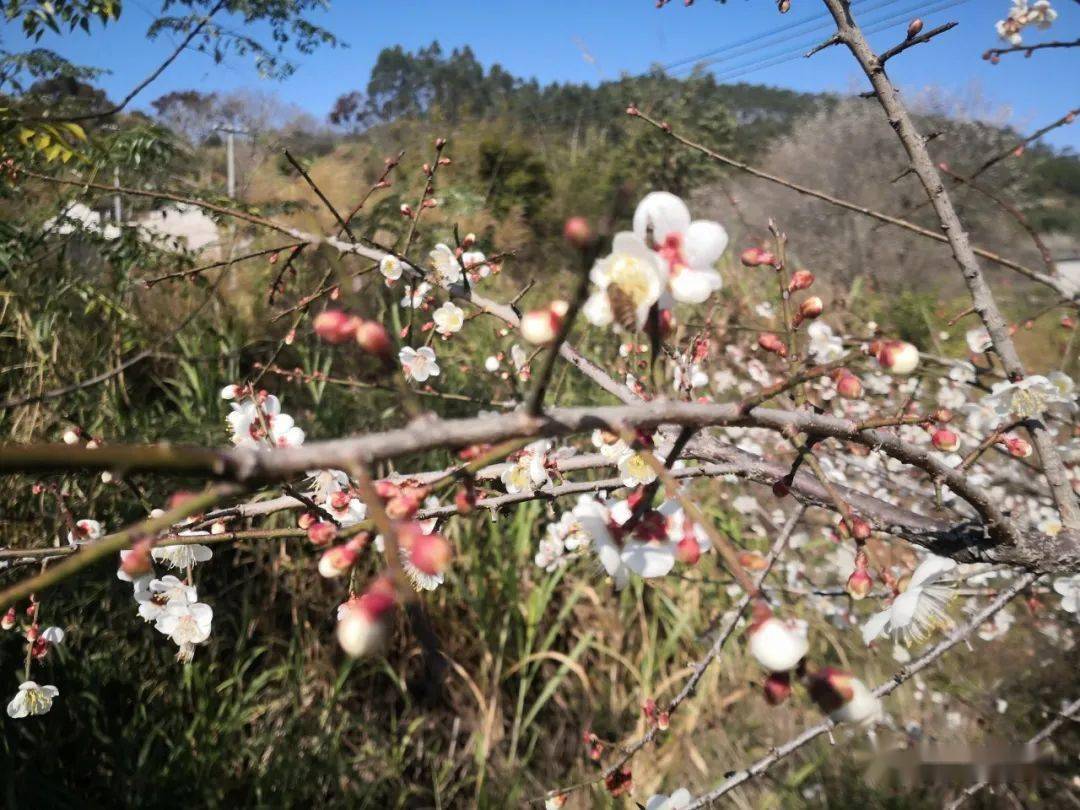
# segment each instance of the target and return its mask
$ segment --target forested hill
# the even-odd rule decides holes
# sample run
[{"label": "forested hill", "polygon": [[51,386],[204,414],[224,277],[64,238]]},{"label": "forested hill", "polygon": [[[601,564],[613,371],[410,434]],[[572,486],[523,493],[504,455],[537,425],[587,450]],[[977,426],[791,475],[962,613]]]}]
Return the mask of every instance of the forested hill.
[{"label": "forested hill", "polygon": [[515,77],[497,64],[485,69],[469,46],[446,53],[436,41],[412,54],[399,46],[384,49],[379,55],[366,86],[340,95],[329,117],[334,125],[362,129],[408,116],[435,115],[453,122],[471,118],[489,119],[507,114],[530,126],[571,133],[612,127],[629,102],[663,114],[682,112],[688,119],[708,122],[724,114],[739,126],[735,146],[749,150],[776,135],[788,132],[795,118],[815,111],[832,102],[833,97],[743,83],[721,85],[709,74],[695,71],[682,78],[666,74],[659,66],[646,74],[595,84],[557,83],[542,85],[535,80]]}]

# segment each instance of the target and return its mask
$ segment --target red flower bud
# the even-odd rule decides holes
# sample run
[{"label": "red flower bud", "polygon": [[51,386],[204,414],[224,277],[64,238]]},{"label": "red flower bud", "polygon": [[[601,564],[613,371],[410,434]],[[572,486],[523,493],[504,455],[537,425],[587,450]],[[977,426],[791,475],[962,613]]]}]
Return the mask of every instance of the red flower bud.
[{"label": "red flower bud", "polygon": [[389,358],[392,350],[392,342],[388,332],[381,324],[373,321],[363,321],[357,325],[355,333],[357,342],[363,350],[375,356],[383,358]]},{"label": "red flower bud", "polygon": [[593,234],[588,220],[583,217],[577,216],[567,219],[564,225],[563,235],[567,242],[574,247],[580,250],[587,248],[593,240]]},{"label": "red flower bud", "polygon": [[332,523],[319,521],[312,524],[307,528],[307,533],[309,541],[316,546],[324,546],[330,543],[337,535],[337,529]]},{"label": "red flower bud", "polygon": [[675,555],[677,560],[682,563],[691,566],[696,565],[700,558],[701,554],[701,550],[696,538],[690,537],[683,537],[676,545]]},{"label": "red flower bud", "polygon": [[792,275],[788,287],[788,292],[794,292],[807,289],[812,286],[815,278],[811,272],[804,269],[800,269],[795,271]]},{"label": "red flower bud", "polygon": [[749,267],[755,267],[775,264],[775,258],[771,252],[759,247],[754,247],[744,250],[740,255],[740,259],[743,265]]},{"label": "red flower bud", "polygon": [[776,335],[772,333],[764,333],[759,336],[758,341],[759,347],[766,351],[776,354],[781,357],[786,357],[788,353],[787,347],[781,339]]},{"label": "red flower bud", "polygon": [[951,453],[957,450],[960,444],[958,436],[953,431],[943,428],[939,428],[932,433],[931,437],[931,441],[934,447],[941,451]]},{"label": "red flower bud", "polygon": [[338,344],[348,341],[355,336],[358,323],[357,319],[340,310],[326,310],[318,315],[313,322],[313,329],[320,338],[331,344]]},{"label": "red flower bud", "polygon": [[863,393],[863,387],[860,379],[855,375],[845,370],[843,373],[837,377],[836,384],[837,393],[844,399],[858,399],[862,397]]}]

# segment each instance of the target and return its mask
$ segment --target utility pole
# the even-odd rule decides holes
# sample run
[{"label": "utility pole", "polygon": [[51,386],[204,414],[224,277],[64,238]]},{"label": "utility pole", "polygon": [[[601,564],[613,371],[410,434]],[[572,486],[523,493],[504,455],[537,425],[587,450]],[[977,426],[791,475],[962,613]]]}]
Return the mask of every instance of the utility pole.
[{"label": "utility pole", "polygon": [[226,129],[226,134],[227,180],[227,196],[231,199],[235,199],[235,161],[234,138],[234,130]]},{"label": "utility pole", "polygon": [[[122,220],[122,208],[121,195],[118,193],[113,196],[113,219],[118,226]],[[120,185],[119,167],[114,167],[113,177],[114,181],[114,187],[119,189]]]}]

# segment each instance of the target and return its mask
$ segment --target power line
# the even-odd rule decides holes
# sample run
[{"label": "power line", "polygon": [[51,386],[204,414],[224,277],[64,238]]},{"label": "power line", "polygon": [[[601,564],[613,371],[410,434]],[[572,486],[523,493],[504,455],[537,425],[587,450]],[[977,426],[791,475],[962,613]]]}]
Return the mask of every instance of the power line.
[{"label": "power line", "polygon": [[[784,32],[814,23],[812,28],[805,33],[825,27],[832,27],[832,15],[824,11],[795,21],[785,25],[756,32],[742,39],[720,45],[713,49],[692,56],[688,56],[660,66],[661,70],[665,71],[691,64],[696,64],[720,53],[729,53],[734,51],[759,48],[763,45],[776,44],[766,41],[780,37],[782,41]],[[869,13],[901,1],[902,0],[877,0],[872,9],[866,4],[869,0],[855,0],[851,6],[859,6],[860,13]]]},{"label": "power line", "polygon": [[[809,39],[789,48],[777,50],[745,63],[731,66],[726,70],[714,73],[714,77],[719,83],[770,67],[803,58],[806,50],[817,43],[817,39]],[[934,14],[965,3],[970,0],[938,0],[929,4],[922,4],[864,24],[864,32],[869,35],[907,24],[914,16]],[[675,71],[674,76],[685,74],[688,71]]]}]

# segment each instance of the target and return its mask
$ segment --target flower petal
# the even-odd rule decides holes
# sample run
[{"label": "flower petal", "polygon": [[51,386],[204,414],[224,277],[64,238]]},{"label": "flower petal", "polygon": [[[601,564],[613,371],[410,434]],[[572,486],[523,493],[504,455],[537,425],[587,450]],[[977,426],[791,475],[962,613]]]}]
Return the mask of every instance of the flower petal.
[{"label": "flower petal", "polygon": [[693,268],[701,270],[706,269],[711,269],[727,247],[729,239],[725,229],[718,223],[705,220],[692,222],[686,232],[683,244],[683,251],[688,264]]},{"label": "flower petal", "polygon": [[668,235],[685,233],[691,223],[690,213],[685,203],[672,193],[660,191],[647,194],[637,206],[633,220],[633,232],[639,239],[647,241],[647,234],[651,228],[653,242],[663,242]]}]

